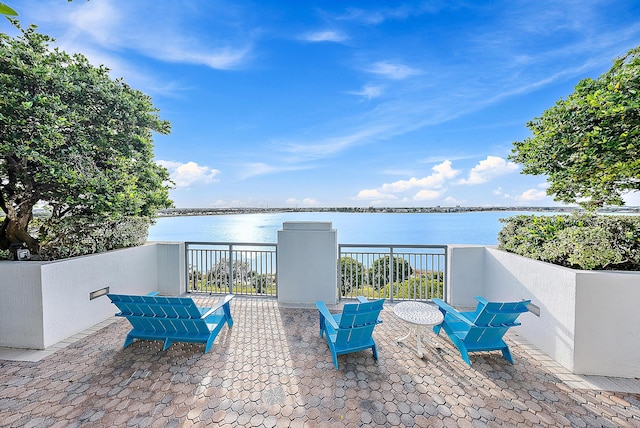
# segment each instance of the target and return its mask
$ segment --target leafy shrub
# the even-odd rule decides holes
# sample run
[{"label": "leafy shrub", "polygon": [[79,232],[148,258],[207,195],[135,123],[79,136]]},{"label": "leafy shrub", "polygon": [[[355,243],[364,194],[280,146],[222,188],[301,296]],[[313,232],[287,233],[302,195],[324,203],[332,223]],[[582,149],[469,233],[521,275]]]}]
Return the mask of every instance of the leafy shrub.
[{"label": "leafy shrub", "polygon": [[400,257],[392,257],[388,255],[387,256],[381,257],[375,260],[371,268],[368,272],[369,277],[368,282],[376,288],[381,289],[388,283],[391,276],[391,271],[393,268],[393,278],[390,279],[394,282],[404,281],[407,277],[408,278],[413,274],[413,270],[408,261]]},{"label": "leafy shrub", "polygon": [[546,216],[522,215],[500,220],[504,225],[498,236],[499,248],[530,258],[568,267],[589,270],[640,270],[640,216],[619,216],[575,213],[571,215]]},{"label": "leafy shrub", "polygon": [[363,264],[357,260],[351,257],[341,257],[339,263],[340,287],[342,296],[344,296],[351,292],[352,290],[357,289],[363,285],[366,280],[367,271]]},{"label": "leafy shrub", "polygon": [[44,260],[52,260],[103,252],[115,249],[141,245],[145,243],[148,235],[148,227],[154,221],[147,217],[127,217],[115,219],[108,219],[92,217],[74,217],[53,223],[49,222],[40,236],[40,257]]},{"label": "leafy shrub", "polygon": [[[439,298],[443,298],[443,281],[444,277],[443,272],[430,272],[416,277],[412,277],[401,282],[395,282],[393,285],[393,297],[403,299],[430,299],[435,297]],[[391,287],[389,283],[385,287],[385,296],[391,296]]]}]

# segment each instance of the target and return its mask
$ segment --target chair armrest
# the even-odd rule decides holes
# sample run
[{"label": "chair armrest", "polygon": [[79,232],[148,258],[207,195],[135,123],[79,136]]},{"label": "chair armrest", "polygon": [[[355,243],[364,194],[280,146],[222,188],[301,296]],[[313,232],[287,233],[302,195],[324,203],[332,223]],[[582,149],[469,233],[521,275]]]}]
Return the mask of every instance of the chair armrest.
[{"label": "chair armrest", "polygon": [[154,291],[149,293],[148,292],[147,296],[156,296],[160,294],[160,292],[158,291]]},{"label": "chair armrest", "polygon": [[474,297],[480,304],[484,304],[485,305],[489,303],[490,302],[486,299],[480,296],[474,296]]},{"label": "chair armrest", "polygon": [[325,321],[326,322],[331,325],[334,329],[338,330],[338,325],[335,320],[331,313],[329,311],[324,302],[320,301],[316,302],[315,303],[315,304],[320,314],[324,317]]},{"label": "chair armrest", "polygon": [[221,300],[215,305],[200,317],[205,318],[206,318],[211,315],[217,311],[225,305],[229,303],[229,301],[233,299],[236,295],[230,294],[225,296],[225,298]]},{"label": "chair armrest", "polygon": [[460,312],[455,309],[451,306],[446,303],[442,300],[437,298],[432,298],[432,302],[436,304],[443,313],[444,311],[444,315],[450,315],[470,326],[475,326],[475,324],[465,317],[460,314]]},{"label": "chair armrest", "polygon": [[362,296],[356,296],[356,300],[357,299],[359,303],[367,303],[368,301],[368,299],[366,297]]}]

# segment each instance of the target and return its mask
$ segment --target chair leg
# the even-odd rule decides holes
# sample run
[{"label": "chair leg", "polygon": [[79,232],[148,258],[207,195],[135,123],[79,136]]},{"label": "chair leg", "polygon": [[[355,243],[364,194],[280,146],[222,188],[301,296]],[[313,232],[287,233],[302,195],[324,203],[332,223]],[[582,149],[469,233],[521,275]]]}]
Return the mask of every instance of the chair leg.
[{"label": "chair leg", "polygon": [[205,348],[204,353],[206,353],[210,350],[215,339],[217,335],[211,335],[205,344]]},{"label": "chair leg", "polygon": [[449,338],[454,345],[459,351],[462,359],[470,366],[471,366],[471,362],[470,361],[468,352],[464,343],[452,332],[447,331],[445,327],[445,332],[447,333]]},{"label": "chair leg", "polygon": [[165,351],[171,346],[172,342],[169,338],[166,338],[164,343],[163,350],[164,351]]},{"label": "chair leg", "polygon": [[334,353],[332,353],[333,361],[334,365],[337,370],[339,369],[337,357],[338,356]]},{"label": "chair leg", "polygon": [[462,359],[471,367],[471,364],[468,352],[467,352],[466,348],[462,348],[460,347],[458,348],[461,354]]},{"label": "chair leg", "polygon": [[377,360],[378,360],[377,346],[374,341],[374,343],[371,349],[372,349],[374,359]]},{"label": "chair leg", "polygon": [[134,338],[130,336],[132,335],[127,335],[127,336],[124,343],[123,348],[123,349],[130,345],[134,340]]},{"label": "chair leg", "polygon": [[324,337],[323,336],[325,325],[325,319],[321,312],[319,315],[320,334],[320,337]]},{"label": "chair leg", "polygon": [[514,364],[513,358],[510,351],[509,347],[505,345],[505,347],[501,349],[503,357],[512,364]]}]

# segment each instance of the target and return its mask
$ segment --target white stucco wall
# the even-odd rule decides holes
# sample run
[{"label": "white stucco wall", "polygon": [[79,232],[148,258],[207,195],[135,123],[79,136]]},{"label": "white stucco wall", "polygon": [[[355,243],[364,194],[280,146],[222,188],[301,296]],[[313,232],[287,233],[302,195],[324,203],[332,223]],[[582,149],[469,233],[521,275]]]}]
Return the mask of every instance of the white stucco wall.
[{"label": "white stucco wall", "polygon": [[277,238],[277,245],[278,303],[294,306],[312,306],[317,301],[323,301],[331,306],[337,304],[338,299],[337,276],[337,261],[338,257],[337,240],[337,233],[330,222],[284,222],[282,230],[278,231]]},{"label": "white stucco wall", "polygon": [[576,314],[575,353],[574,369],[576,373],[640,378],[640,335],[638,331],[640,324],[640,311],[638,307],[640,300],[640,272],[597,272],[579,271],[577,275],[577,284],[576,305],[579,309]]},{"label": "white stucco wall", "polygon": [[35,262],[23,261],[25,262],[0,261],[0,346],[9,346],[40,349],[44,348],[42,293],[40,265]]},{"label": "white stucco wall", "polygon": [[[184,270],[179,272],[181,262],[184,267],[184,252],[180,253],[180,244],[162,245],[151,244],[138,247],[50,262],[25,261],[21,262],[6,261],[0,262],[0,346],[36,349],[43,349],[115,315],[116,309],[105,296],[90,300],[90,292],[106,287],[113,293],[145,294],[159,289],[166,294],[181,294],[180,283],[171,286],[181,277],[184,285]],[[180,257],[170,259],[171,255]]]},{"label": "white stucco wall", "polygon": [[171,295],[173,296],[182,294],[186,292],[185,255],[185,242],[156,242],[155,245],[157,257],[157,291],[164,295]]},{"label": "white stucco wall", "polygon": [[574,371],[574,353],[576,302],[576,271],[551,264],[537,261],[493,248],[487,248],[484,280],[485,284],[484,297],[490,300],[502,300],[506,301],[529,300],[540,308],[540,318],[531,313],[522,314],[520,318],[521,326],[517,327],[519,333],[542,351],[570,370]]},{"label": "white stucco wall", "polygon": [[476,306],[472,296],[479,295],[491,300],[504,301],[530,300],[540,308],[540,318],[531,313],[522,314],[519,319],[523,325],[516,327],[518,333],[542,351],[574,373],[636,378],[640,376],[640,341],[638,337],[637,327],[640,323],[640,311],[636,309],[640,298],[640,272],[581,271],[566,268],[530,259],[490,247],[450,246],[449,269],[450,302],[455,306]]},{"label": "white stucco wall", "polygon": [[447,302],[455,307],[475,307],[477,303],[474,296],[484,296],[484,279],[483,281],[485,266],[485,246],[448,245],[448,259],[447,274],[448,282],[447,295],[444,297]]}]

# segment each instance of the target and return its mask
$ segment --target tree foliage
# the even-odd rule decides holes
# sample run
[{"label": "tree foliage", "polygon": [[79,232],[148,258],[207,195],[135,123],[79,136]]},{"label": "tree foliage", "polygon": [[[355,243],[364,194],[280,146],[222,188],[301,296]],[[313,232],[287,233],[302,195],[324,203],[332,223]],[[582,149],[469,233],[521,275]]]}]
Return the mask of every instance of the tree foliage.
[{"label": "tree foliage", "polygon": [[6,4],[0,3],[0,15],[17,16],[17,12]]},{"label": "tree foliage", "polygon": [[640,191],[640,47],[630,50],[625,56],[615,60],[611,69],[595,80],[585,79],[579,82],[574,91],[566,100],[562,99],[540,117],[526,124],[533,132],[533,136],[515,144],[510,159],[523,165],[522,174],[547,175],[550,185],[546,194],[553,195],[555,200],[567,203],[578,203],[590,210],[605,205],[624,205],[622,197],[627,191]]},{"label": "tree foliage", "polygon": [[[113,222],[131,217],[146,218],[148,224],[159,209],[172,206],[168,196],[169,171],[153,162],[152,131],[165,134],[171,132],[169,123],[160,119],[150,97],[130,87],[121,79],[111,79],[105,66],[94,67],[82,54],[71,55],[49,46],[52,39],[37,32],[33,26],[25,30],[13,21],[22,34],[14,38],[0,33],[0,207],[6,215],[0,229],[0,248],[6,249],[13,243],[26,243],[33,252],[39,252],[39,245],[61,238],[56,231],[71,218],[93,224],[100,221]],[[41,226],[38,237],[30,236],[28,229],[34,206],[39,203],[45,203],[52,214]]]},{"label": "tree foliage", "polygon": [[384,287],[388,282],[401,282],[408,278],[413,274],[413,270],[408,261],[400,257],[392,257],[388,255],[374,260],[373,264],[368,273],[369,275],[369,283],[374,287],[379,289]]},{"label": "tree foliage", "polygon": [[229,269],[229,260],[225,258],[221,258],[212,268],[207,271],[206,276],[206,286],[224,290],[230,290],[230,283],[249,284],[253,284],[253,278],[258,274],[251,269],[251,264],[245,261],[245,262],[233,260],[232,266],[232,270]]},{"label": "tree foliage", "polygon": [[339,268],[340,288],[342,296],[345,296],[353,290],[361,287],[365,282],[367,274],[367,270],[363,264],[354,258],[350,257],[341,257],[339,263],[338,270]]}]

